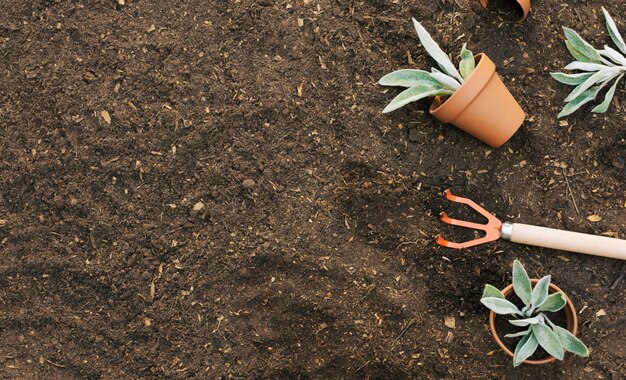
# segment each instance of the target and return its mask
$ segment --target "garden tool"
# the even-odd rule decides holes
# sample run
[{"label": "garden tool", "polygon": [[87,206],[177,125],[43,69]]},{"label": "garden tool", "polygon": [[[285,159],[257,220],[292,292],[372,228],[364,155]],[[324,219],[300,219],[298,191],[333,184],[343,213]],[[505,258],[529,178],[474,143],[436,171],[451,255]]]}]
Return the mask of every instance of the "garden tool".
[{"label": "garden tool", "polygon": [[440,219],[444,222],[449,224],[482,231],[486,233],[484,237],[461,243],[451,242],[438,235],[436,242],[440,245],[447,247],[460,249],[474,246],[496,240],[501,237],[512,242],[573,252],[626,260],[626,240],[567,231],[518,223],[502,222],[483,208],[471,200],[453,195],[448,188],[445,192],[445,198],[451,201],[466,204],[486,218],[488,222],[484,224],[463,221],[451,218],[443,211],[440,215]]}]

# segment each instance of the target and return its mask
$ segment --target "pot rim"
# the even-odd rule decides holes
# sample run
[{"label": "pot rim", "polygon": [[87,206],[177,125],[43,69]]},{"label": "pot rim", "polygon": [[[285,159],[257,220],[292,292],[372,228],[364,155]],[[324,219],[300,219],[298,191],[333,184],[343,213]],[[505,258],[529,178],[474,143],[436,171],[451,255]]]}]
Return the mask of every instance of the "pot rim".
[{"label": "pot rim", "polygon": [[[558,292],[560,292],[565,295],[566,303],[564,309],[567,322],[567,330],[571,332],[575,337],[578,329],[578,320],[576,310],[571,300],[565,292],[557,286],[551,283],[549,287],[549,293],[552,294]],[[513,357],[514,353],[503,343],[498,334],[495,325],[495,321],[496,313],[490,310],[489,319],[489,325],[493,338],[500,347],[508,356]],[[550,355],[544,359],[532,360],[527,359],[522,363],[536,365],[547,364],[556,361],[555,357]],[[505,296],[505,297],[513,293],[513,284],[510,284],[501,291]],[[540,279],[530,279],[531,284],[535,285]]]},{"label": "pot rim", "polygon": [[[527,17],[530,12],[532,7],[531,2],[531,0],[516,0],[517,4],[518,4],[522,11],[522,17],[517,21],[520,22],[520,23],[524,21]],[[488,4],[488,0],[479,0],[485,10]]]},{"label": "pot rim", "polygon": [[496,67],[493,61],[484,53],[482,52],[475,55],[474,58],[477,63],[475,69],[470,75],[452,95],[443,102],[440,96],[435,97],[429,109],[429,113],[445,123],[449,123],[455,120],[481,93],[496,72]]}]

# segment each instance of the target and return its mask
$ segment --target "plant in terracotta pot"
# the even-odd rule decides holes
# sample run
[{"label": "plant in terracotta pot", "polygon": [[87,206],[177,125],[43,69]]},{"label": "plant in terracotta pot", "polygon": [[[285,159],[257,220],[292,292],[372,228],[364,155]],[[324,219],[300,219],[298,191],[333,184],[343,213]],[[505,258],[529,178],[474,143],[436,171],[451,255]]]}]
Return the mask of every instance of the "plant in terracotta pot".
[{"label": "plant in terracotta pot", "polygon": [[521,125],[526,115],[495,72],[495,64],[483,53],[474,56],[464,45],[461,51],[461,59],[458,70],[421,24],[413,18],[413,23],[424,48],[437,63],[439,68],[432,68],[430,72],[422,70],[408,69],[399,70],[386,75],[379,80],[379,84],[386,86],[397,86],[406,88],[385,107],[382,113],[387,113],[424,98],[435,97],[429,112],[442,122],[454,125],[493,147],[498,147],[508,141]]},{"label": "plant in terracotta pot", "polygon": [[[493,337],[499,345],[508,355],[513,357],[513,365],[518,367],[521,363],[534,364],[544,364],[563,359],[565,350],[585,358],[589,353],[587,347],[575,336],[577,331],[577,315],[572,303],[562,290],[550,283],[551,277],[547,276],[540,279],[529,279],[527,273],[519,261],[515,260],[513,266],[513,283],[501,291],[490,285],[486,285],[480,302],[490,309],[490,326]],[[496,318],[503,322],[503,318],[495,315],[509,315],[508,323],[522,331],[512,331],[503,337],[518,340],[513,352],[502,340],[496,326],[500,325],[502,330],[506,330],[507,325],[503,323],[498,324]],[[532,359],[533,355],[539,347],[545,351],[542,358]],[[562,319],[565,326],[559,326],[558,319]]]},{"label": "plant in terracotta pot", "polygon": [[579,73],[571,74],[559,73],[551,73],[552,77],[559,82],[577,87],[565,98],[566,105],[559,114],[559,118],[569,115],[577,110],[585,104],[594,100],[602,89],[613,80],[613,84],[606,93],[603,101],[591,111],[595,113],[605,113],[610,105],[618,84],[626,73],[626,45],[614,21],[606,9],[602,8],[605,18],[608,31],[618,50],[614,49],[607,45],[601,50],[596,49],[582,38],[578,33],[571,29],[565,27],[563,28],[566,39],[565,43],[567,48],[576,61],[567,65],[565,69],[582,71]]}]

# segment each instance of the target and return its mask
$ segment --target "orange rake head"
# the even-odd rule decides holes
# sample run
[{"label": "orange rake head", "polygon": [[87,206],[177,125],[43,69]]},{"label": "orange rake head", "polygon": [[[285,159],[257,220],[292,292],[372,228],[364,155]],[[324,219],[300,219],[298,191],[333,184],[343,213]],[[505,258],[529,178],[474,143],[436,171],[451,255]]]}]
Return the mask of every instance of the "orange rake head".
[{"label": "orange rake head", "polygon": [[466,204],[489,220],[487,224],[482,224],[463,221],[450,218],[444,211],[440,215],[441,222],[442,221],[449,224],[482,231],[486,233],[484,237],[472,240],[462,243],[457,243],[446,240],[440,235],[437,236],[436,243],[445,247],[461,249],[470,247],[496,240],[501,237],[501,231],[502,225],[501,221],[471,200],[453,195],[448,188],[445,192],[445,198],[451,201]]}]

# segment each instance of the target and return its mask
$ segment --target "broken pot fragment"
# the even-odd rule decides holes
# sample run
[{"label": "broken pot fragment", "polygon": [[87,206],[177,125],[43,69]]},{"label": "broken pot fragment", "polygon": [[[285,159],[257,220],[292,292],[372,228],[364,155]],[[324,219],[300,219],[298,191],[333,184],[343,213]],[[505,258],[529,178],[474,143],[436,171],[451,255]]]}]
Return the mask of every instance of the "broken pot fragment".
[{"label": "broken pot fragment", "polygon": [[[519,5],[520,6],[523,13],[523,17],[519,20],[520,22],[525,20],[529,13],[531,9],[531,0],[515,0]],[[485,7],[486,9],[488,2],[488,0],[479,0],[484,9]]]}]

